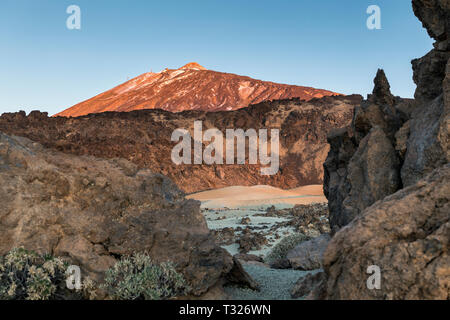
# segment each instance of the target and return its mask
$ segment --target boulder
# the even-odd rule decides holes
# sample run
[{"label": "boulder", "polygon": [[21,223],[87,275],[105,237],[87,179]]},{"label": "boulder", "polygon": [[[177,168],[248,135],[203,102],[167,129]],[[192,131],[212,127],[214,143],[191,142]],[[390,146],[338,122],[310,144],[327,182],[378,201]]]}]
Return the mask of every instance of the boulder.
[{"label": "boulder", "polygon": [[303,277],[298,280],[295,284],[290,291],[292,298],[296,299],[304,297],[308,300],[313,299],[318,296],[321,296],[323,292],[324,284],[326,280],[326,276],[324,272],[319,272],[315,273],[310,273]]},{"label": "boulder", "polygon": [[323,234],[320,236],[315,238],[301,243],[293,249],[287,253],[287,259],[290,265],[293,269],[300,270],[313,270],[318,269],[322,267],[322,261],[324,252],[327,247],[330,237],[328,234]]},{"label": "boulder", "polygon": [[[450,299],[450,258],[449,254],[450,242],[450,165],[445,165],[414,185],[401,190],[368,208],[347,226],[339,231],[331,240],[324,254],[324,269],[327,275],[326,299]],[[374,264],[381,269],[381,289],[368,289],[367,282],[369,275],[366,269]]]},{"label": "boulder", "polygon": [[252,232],[248,229],[245,229],[242,235],[238,241],[239,245],[239,251],[241,254],[245,254],[249,252],[250,251],[259,250],[262,246],[267,244],[268,242],[265,236],[261,234],[256,232]]},{"label": "boulder", "polygon": [[230,272],[227,274],[226,279],[228,283],[232,283],[233,284],[242,286],[247,287],[253,290],[260,290],[260,286],[259,285],[244,269],[240,261],[237,257],[233,257],[234,265]]},{"label": "boulder", "polygon": [[13,248],[22,246],[27,249],[62,257],[71,263],[81,267],[82,274],[101,282],[105,270],[114,265],[121,256],[139,252],[147,252],[155,262],[172,261],[183,274],[192,288],[191,295],[200,296],[222,282],[233,268],[234,264],[232,257],[216,244],[200,211],[200,203],[193,200],[186,200],[183,193],[167,177],[144,170],[139,170],[137,166],[125,160],[103,160],[92,157],[72,156],[47,149],[27,139],[0,134],[0,241],[0,255],[4,254]]}]

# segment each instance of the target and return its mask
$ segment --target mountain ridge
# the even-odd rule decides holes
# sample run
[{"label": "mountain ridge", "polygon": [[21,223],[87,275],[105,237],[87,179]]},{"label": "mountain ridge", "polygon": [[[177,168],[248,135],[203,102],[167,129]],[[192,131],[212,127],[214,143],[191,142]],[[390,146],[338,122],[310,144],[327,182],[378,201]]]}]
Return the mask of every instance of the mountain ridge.
[{"label": "mountain ridge", "polygon": [[55,116],[76,117],[94,113],[99,113],[109,111],[126,112],[147,109],[160,109],[172,112],[179,112],[187,110],[216,111],[228,111],[240,109],[259,102],[295,98],[308,101],[314,98],[320,98],[327,96],[342,95],[331,91],[302,86],[284,84],[254,79],[250,77],[210,70],[195,62],[191,62],[178,69],[166,69],[157,73],[151,72],[145,73],[54,115]]}]

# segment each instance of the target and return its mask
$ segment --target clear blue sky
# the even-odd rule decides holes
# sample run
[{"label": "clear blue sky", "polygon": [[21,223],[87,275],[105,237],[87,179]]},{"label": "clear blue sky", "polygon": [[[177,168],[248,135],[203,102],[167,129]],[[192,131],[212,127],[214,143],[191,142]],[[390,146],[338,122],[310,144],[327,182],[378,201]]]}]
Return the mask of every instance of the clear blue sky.
[{"label": "clear blue sky", "polygon": [[[372,81],[378,67],[385,69],[394,94],[412,98],[414,90],[410,60],[422,56],[432,48],[432,42],[413,13],[410,0],[316,0],[193,0],[189,1],[115,0],[0,0],[0,112],[41,110],[53,114],[150,70],[159,71],[166,67],[177,68],[194,60],[209,69],[245,75],[264,80],[323,88],[347,94],[356,93],[365,95],[372,91]],[[66,25],[66,9],[71,3],[81,7],[81,30],[67,30]],[[382,30],[368,30],[366,8],[373,3],[381,7]]]}]

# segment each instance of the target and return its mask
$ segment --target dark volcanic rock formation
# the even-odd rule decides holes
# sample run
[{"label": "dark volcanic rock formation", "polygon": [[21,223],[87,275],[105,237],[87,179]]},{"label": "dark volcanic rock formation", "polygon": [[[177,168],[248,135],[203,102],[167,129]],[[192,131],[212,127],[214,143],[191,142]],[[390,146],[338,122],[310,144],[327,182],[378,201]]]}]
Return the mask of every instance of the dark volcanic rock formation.
[{"label": "dark volcanic rock formation", "polygon": [[371,96],[356,109],[351,127],[334,131],[327,137],[330,144],[330,152],[324,164],[325,173],[324,182],[324,191],[329,201],[330,215],[330,223],[334,231],[346,225],[362,212],[367,207],[400,189],[402,185],[400,177],[400,157],[392,140],[405,121],[406,117],[404,109],[408,109],[413,105],[411,101],[394,98],[390,91],[389,84],[383,71],[379,70],[374,81],[375,87]]},{"label": "dark volcanic rock formation", "polygon": [[25,138],[12,137],[0,133],[0,256],[13,248],[21,246],[39,252],[62,257],[81,267],[83,276],[89,275],[97,280],[101,279],[104,271],[115,263],[120,256],[137,252],[148,252],[156,262],[173,261],[191,285],[193,295],[200,295],[221,284],[232,269],[233,281],[248,279],[248,275],[240,275],[240,269],[233,268],[233,259],[225,250],[217,246],[213,236],[209,231],[197,201],[184,199],[184,194],[167,178],[159,174],[154,174],[147,170],[139,170],[137,166],[125,160],[102,160],[91,157],[78,157],[46,149],[40,145]]},{"label": "dark volcanic rock formation", "polygon": [[[450,49],[448,40],[450,8],[450,0],[413,0],[413,7],[416,14],[436,42],[433,50],[424,57],[413,61],[414,79],[417,85],[414,102],[393,100],[383,71],[377,74],[374,93],[356,109],[352,124],[349,128],[336,131],[329,136],[331,150],[325,163],[325,177],[324,190],[329,200],[330,222],[335,234],[325,252],[323,264],[326,275],[317,298],[336,299],[450,299],[450,204],[449,128],[450,124]],[[368,278],[367,267],[377,265],[381,271],[381,289],[370,290],[366,284]]]},{"label": "dark volcanic rock formation", "polygon": [[[331,149],[325,164],[324,191],[329,200],[330,218],[333,229],[336,230],[346,225],[366,208],[403,187],[413,185],[435,169],[449,162],[448,151],[449,132],[448,105],[444,101],[448,96],[448,88],[443,89],[443,84],[448,85],[448,80],[444,81],[446,73],[446,67],[450,54],[446,38],[441,41],[437,38],[436,48],[445,48],[445,50],[434,49],[424,57],[413,61],[414,76],[417,86],[415,101],[401,100],[393,98],[384,72],[379,70],[375,79],[375,87],[372,95],[357,108],[351,126],[331,133],[328,138]],[[448,14],[449,7],[448,1],[425,1],[421,7],[419,1],[413,1],[416,13],[428,12],[423,16],[419,15],[425,26],[432,25],[438,30],[435,20]],[[432,4],[438,2],[439,6],[433,8]],[[438,31],[428,30],[433,34]]]},{"label": "dark volcanic rock formation", "polygon": [[[26,117],[25,113],[3,114],[0,118],[0,132],[26,137],[56,150],[77,155],[91,155],[104,158],[124,158],[136,164],[141,168],[148,168],[155,172],[164,174],[173,180],[185,192],[193,192],[235,185],[245,186],[262,184],[285,188],[291,188],[308,184],[320,184],[323,180],[323,164],[329,149],[326,139],[327,132],[332,129],[346,126],[350,123],[354,107],[361,102],[361,96],[347,96],[345,97],[327,97],[306,102],[295,99],[262,103],[241,110],[226,112],[214,112],[188,111],[176,114],[159,110],[146,110],[123,113],[105,113],[76,118],[49,118],[45,113],[33,112]],[[203,131],[215,126],[225,134],[225,130],[231,128],[253,129],[268,128],[280,129],[280,169],[277,175],[270,176],[261,176],[259,165],[220,165],[175,165],[171,159],[171,151],[175,144],[171,139],[172,132],[178,128],[186,128],[192,132],[195,119],[203,121]]]}]

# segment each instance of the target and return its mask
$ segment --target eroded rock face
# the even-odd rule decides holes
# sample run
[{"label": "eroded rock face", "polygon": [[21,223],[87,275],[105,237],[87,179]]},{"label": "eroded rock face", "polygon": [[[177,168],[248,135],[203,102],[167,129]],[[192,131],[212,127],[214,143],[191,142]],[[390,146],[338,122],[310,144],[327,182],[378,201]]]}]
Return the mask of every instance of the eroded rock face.
[{"label": "eroded rock face", "polygon": [[[386,198],[367,209],[358,217],[333,237],[324,255],[324,268],[328,276],[326,284],[327,299],[450,299],[450,258],[449,254],[450,242],[450,164],[436,170],[425,179]],[[369,290],[366,284],[368,277],[367,268],[373,264],[381,268],[381,290]]]},{"label": "eroded rock face", "polygon": [[414,101],[398,99],[391,94],[389,84],[383,71],[379,70],[375,78],[373,93],[356,109],[351,125],[346,129],[331,132],[328,138],[331,148],[324,166],[324,189],[329,201],[331,226],[334,232],[346,225],[366,208],[378,201],[404,187],[413,185],[437,168],[449,162],[448,146],[450,121],[449,114],[449,71],[448,64],[450,53],[447,43],[448,21],[442,18],[448,16],[449,1],[413,1],[414,10],[437,41],[434,49],[422,58],[413,61],[414,79],[417,85]]},{"label": "eroded rock face", "polygon": [[378,105],[382,105],[393,106],[395,103],[395,97],[391,93],[390,89],[390,85],[386,77],[384,70],[379,69],[376,76],[374,80],[374,88],[371,96],[369,96],[369,100]]},{"label": "eroded rock face", "polygon": [[380,127],[375,127],[371,131],[361,142],[357,150],[348,165],[348,174],[347,178],[351,187],[350,191],[343,203],[343,211],[340,218],[341,225],[345,225],[358,215],[363,210],[378,200],[383,198],[399,189],[400,183],[400,178],[398,172],[399,161],[393,146]]},{"label": "eroded rock face", "polygon": [[422,23],[424,28],[427,30],[429,35],[439,43],[444,42],[449,39],[450,21],[450,1],[446,0],[413,0],[412,3],[413,9],[415,14],[419,19]]},{"label": "eroded rock face", "polygon": [[104,271],[113,265],[121,255],[147,251],[156,262],[173,261],[192,286],[192,294],[201,295],[221,282],[233,267],[233,259],[227,252],[216,245],[199,207],[199,202],[185,199],[184,194],[167,178],[159,174],[154,174],[147,170],[139,170],[137,166],[125,160],[102,160],[91,157],[80,157],[64,154],[44,148],[40,145],[24,138],[13,137],[0,133],[0,255],[15,247],[23,246],[28,249],[63,257],[81,267],[83,275],[89,275],[99,281]]},{"label": "eroded rock face", "polygon": [[413,184],[432,171],[436,168],[448,162],[446,155],[447,151],[441,142],[447,143],[439,139],[439,132],[444,121],[443,116],[444,109],[443,96],[442,94],[435,99],[423,104],[419,105],[410,121],[409,138],[407,142],[405,157],[401,170],[401,175],[404,186],[408,186]]},{"label": "eroded rock face", "polygon": [[400,174],[400,164],[405,151],[396,150],[396,132],[401,129],[407,117],[404,110],[397,107],[397,104],[403,108],[407,102],[399,98],[394,98],[390,91],[388,82],[383,71],[379,69],[374,81],[375,87],[372,95],[357,108],[350,127],[333,131],[329,135],[330,151],[324,165],[324,191],[329,201],[330,217],[330,222],[333,232],[346,225],[362,212],[367,207],[400,189],[402,185]]},{"label": "eroded rock face", "polygon": [[449,74],[450,44],[448,36],[450,29],[450,0],[413,0],[413,6],[414,12],[428,32],[436,41],[433,49],[426,56],[412,61],[414,73],[413,77],[417,87],[415,95],[417,106],[411,115],[410,128],[410,137],[407,144],[405,159],[401,172],[403,182],[405,186],[412,185],[432,171],[450,160],[448,148],[449,134],[449,110],[450,106],[448,98],[449,86]]},{"label": "eroded rock face", "polygon": [[429,33],[436,41],[433,50],[423,57],[412,61],[414,73],[413,79],[417,85],[415,96],[418,104],[411,115],[410,126],[410,137],[407,144],[404,164],[401,173],[404,186],[412,185],[432,171],[450,160],[448,148],[449,132],[449,104],[448,97],[449,85],[448,81],[449,77],[450,42],[448,36],[450,29],[450,0],[413,0],[413,8],[415,13]]},{"label": "eroded rock face", "polygon": [[[46,114],[34,112],[27,116],[22,112],[11,114],[5,114],[0,117],[0,131],[8,134],[26,137],[43,145],[63,152],[78,155],[90,155],[107,159],[120,157],[135,163],[140,168],[146,168],[169,177],[184,191],[190,193],[211,189],[237,185],[249,186],[254,185],[270,185],[287,189],[310,184],[321,184],[323,180],[323,164],[329,149],[326,139],[328,131],[349,125],[352,117],[354,107],[361,102],[361,96],[347,96],[345,97],[328,97],[307,102],[296,99],[261,103],[241,110],[226,112],[213,112],[187,111],[180,113],[172,113],[160,110],[147,110],[119,113],[105,113],[76,118],[49,118]],[[175,165],[171,159],[171,152],[176,143],[171,141],[172,132],[180,127],[190,131],[193,137],[193,125],[196,120],[203,122],[203,130],[218,128],[224,135],[227,129],[280,129],[280,169],[277,174],[270,176],[261,176],[260,165],[228,165]]]}]

